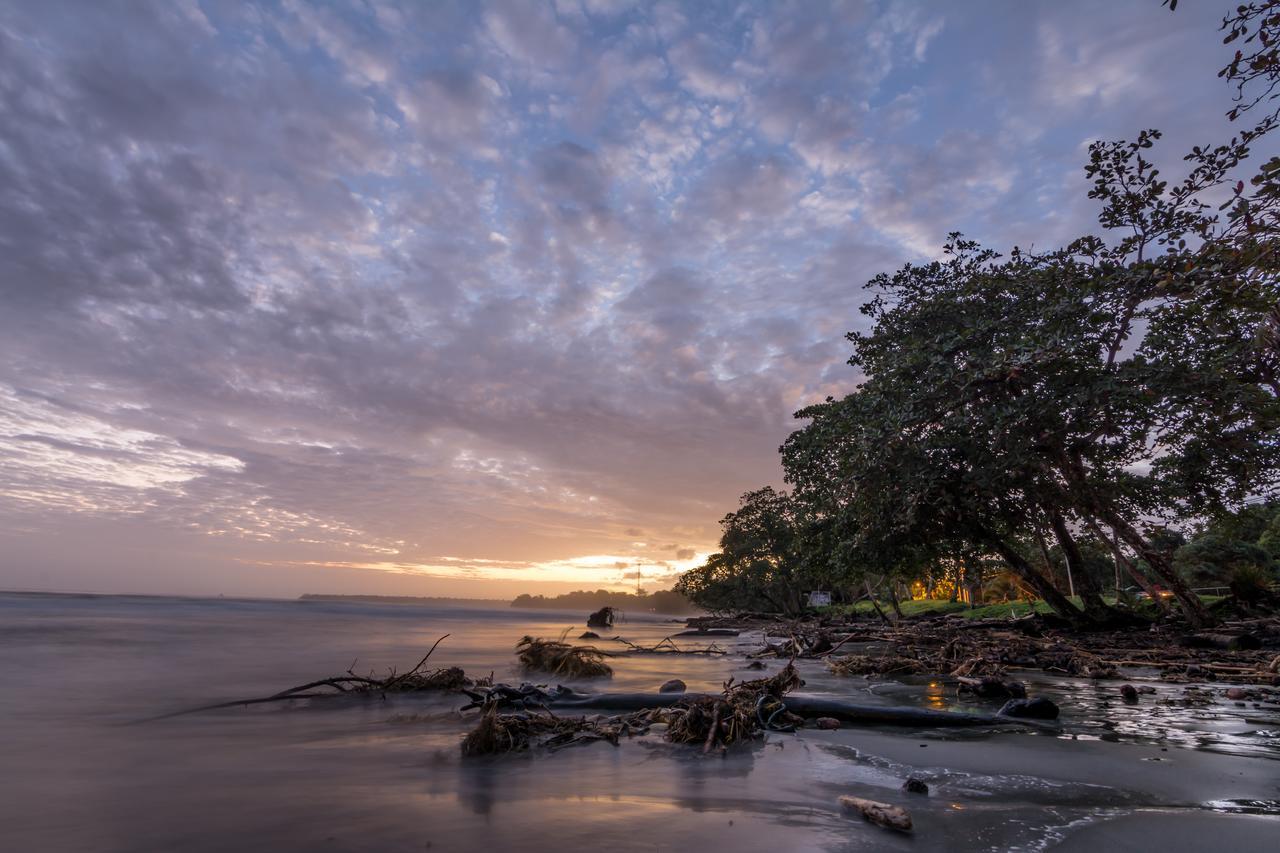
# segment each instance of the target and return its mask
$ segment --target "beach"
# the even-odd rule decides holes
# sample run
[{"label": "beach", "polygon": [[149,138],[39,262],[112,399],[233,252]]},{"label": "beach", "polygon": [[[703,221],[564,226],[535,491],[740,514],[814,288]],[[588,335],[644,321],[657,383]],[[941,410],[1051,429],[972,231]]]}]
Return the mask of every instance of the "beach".
[{"label": "beach", "polygon": [[[1280,732],[1258,724],[1251,709],[1127,708],[1111,698],[1115,686],[1027,678],[1030,690],[1054,697],[1063,707],[1062,732],[861,728],[783,733],[709,757],[651,736],[543,752],[464,760],[458,745],[476,717],[457,713],[465,697],[444,693],[375,700],[273,704],[146,721],[162,713],[211,702],[264,695],[326,675],[410,667],[438,637],[448,634],[431,661],[515,684],[523,680],[511,649],[518,637],[582,633],[585,613],[328,602],[6,594],[0,597],[0,708],[4,721],[6,763],[0,813],[12,850],[577,850],[878,850],[916,847],[957,851],[1077,849],[1101,843],[1112,849],[1196,849],[1197,840],[1229,829],[1234,850],[1248,850],[1279,831]],[[616,657],[609,690],[650,691],[676,676],[694,691],[717,691],[726,679],[756,677],[744,655],[759,639],[746,634],[721,642],[731,653],[721,657]],[[815,662],[800,661],[805,692],[865,702],[967,710],[993,710],[935,682],[835,678]],[[836,798],[844,793],[896,803],[911,810],[915,837],[895,835],[841,811]],[[683,628],[666,616],[631,614],[614,631],[648,644]],[[898,790],[908,775],[928,781],[928,797]]]}]

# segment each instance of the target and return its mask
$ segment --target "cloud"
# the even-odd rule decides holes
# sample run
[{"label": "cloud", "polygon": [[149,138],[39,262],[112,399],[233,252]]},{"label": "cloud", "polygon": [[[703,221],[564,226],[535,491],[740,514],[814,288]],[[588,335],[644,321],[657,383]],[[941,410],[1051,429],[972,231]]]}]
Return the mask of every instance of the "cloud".
[{"label": "cloud", "polygon": [[[123,589],[192,588],[186,565],[254,592],[332,577],[353,592],[362,571],[379,590],[555,583],[614,584],[625,569],[664,581],[716,547],[717,521],[743,490],[778,480],[776,451],[798,407],[853,385],[843,333],[861,324],[862,284],[876,273],[935,253],[944,234],[956,228],[994,243],[1052,244],[1091,226],[1079,176],[1081,141],[1158,123],[1199,144],[1222,103],[1210,12],[1162,15],[1100,3],[947,17],[908,3],[703,4],[588,2],[429,5],[386,1],[373,4],[10,4],[0,9],[0,513],[8,547],[65,589],[85,579]],[[146,548],[168,556],[164,571],[136,558]],[[83,567],[112,566],[110,583]]]}]

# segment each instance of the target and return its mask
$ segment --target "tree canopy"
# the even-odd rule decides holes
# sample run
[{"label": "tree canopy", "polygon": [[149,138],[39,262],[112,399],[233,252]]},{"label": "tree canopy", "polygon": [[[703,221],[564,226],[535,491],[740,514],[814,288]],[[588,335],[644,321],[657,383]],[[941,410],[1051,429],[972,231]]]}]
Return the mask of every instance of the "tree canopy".
[{"label": "tree canopy", "polygon": [[[796,416],[809,421],[780,448],[791,496],[766,488],[744,496],[742,508],[724,518],[721,552],[681,581],[693,601],[766,602],[790,613],[798,580],[825,577],[852,583],[871,576],[910,579],[941,569],[974,565],[994,556],[1060,614],[1077,621],[1108,619],[1096,557],[1102,552],[1152,594],[1167,589],[1194,625],[1208,619],[1183,560],[1175,564],[1167,525],[1228,513],[1253,495],[1273,494],[1280,485],[1280,311],[1277,266],[1280,157],[1266,161],[1247,183],[1242,177],[1253,146],[1276,127],[1276,110],[1222,145],[1192,147],[1179,180],[1165,179],[1153,158],[1160,131],[1144,130],[1132,141],[1097,141],[1085,167],[1103,236],[1085,236],[1055,251],[999,253],[953,233],[940,260],[908,265],[870,280],[869,331],[848,334],[861,381],[850,395],[805,408]],[[1246,5],[1224,23],[1228,41],[1254,45],[1252,58],[1238,53],[1221,75],[1237,87],[1233,120],[1275,99],[1280,2]],[[1083,605],[1078,609],[1049,574],[1059,559]]]}]

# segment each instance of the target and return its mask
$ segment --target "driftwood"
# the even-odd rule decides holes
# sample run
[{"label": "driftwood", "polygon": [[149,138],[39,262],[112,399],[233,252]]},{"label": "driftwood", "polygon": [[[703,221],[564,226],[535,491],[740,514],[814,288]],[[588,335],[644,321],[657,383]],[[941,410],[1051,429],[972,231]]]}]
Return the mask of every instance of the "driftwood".
[{"label": "driftwood", "polygon": [[[892,675],[913,673],[967,678],[993,676],[1002,679],[1008,669],[1031,668],[1062,675],[1102,679],[1121,679],[1120,667],[1148,667],[1163,670],[1162,679],[1181,682],[1223,673],[1250,684],[1280,684],[1280,673],[1270,667],[1280,641],[1280,620],[1270,618],[1223,625],[1221,631],[1189,635],[1163,625],[1146,631],[1065,631],[1035,615],[1014,620],[985,620],[973,623],[957,617],[901,622],[890,628],[864,628],[859,634],[839,639],[832,649],[813,654],[811,643],[831,628],[789,626],[786,642],[768,641],[753,657],[793,655],[826,659],[829,670],[840,675]],[[853,650],[853,654],[831,654],[839,647]],[[870,644],[850,647],[849,642]]]},{"label": "driftwood", "polygon": [[293,687],[268,696],[226,701],[177,711],[151,718],[155,721],[194,713],[234,707],[306,699],[321,699],[358,696],[364,697],[377,696],[384,697],[388,693],[460,690],[473,684],[461,668],[452,667],[423,672],[423,668],[439,644],[451,635],[446,634],[436,640],[421,660],[409,670],[398,674],[394,669],[383,678],[355,675],[353,664],[344,675],[321,679]]},{"label": "driftwood", "polygon": [[575,646],[560,640],[548,640],[525,636],[517,643],[516,650],[521,664],[528,671],[539,671],[566,678],[585,678],[612,677],[612,668],[602,660],[609,654],[591,646]]},{"label": "driftwood", "polygon": [[[652,646],[646,647],[633,643],[620,636],[609,638],[628,646],[628,651],[622,654],[633,655],[660,654],[673,655],[718,656],[727,654],[726,650],[719,647],[713,643],[704,648],[693,649],[681,648],[669,637],[665,638]],[[680,633],[673,636],[682,636]]]},{"label": "driftwood", "polygon": [[839,801],[842,806],[853,809],[861,813],[864,818],[873,823],[886,828],[902,832],[910,832],[912,828],[912,822],[908,813],[900,807],[885,803],[852,796],[840,796]]}]

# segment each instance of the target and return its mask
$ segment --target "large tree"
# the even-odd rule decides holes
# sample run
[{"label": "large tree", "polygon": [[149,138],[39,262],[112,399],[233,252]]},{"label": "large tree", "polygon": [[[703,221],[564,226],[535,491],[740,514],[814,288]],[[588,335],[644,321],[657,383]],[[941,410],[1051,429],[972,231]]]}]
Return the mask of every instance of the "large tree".
[{"label": "large tree", "polygon": [[796,615],[804,610],[807,579],[804,575],[805,560],[801,548],[801,520],[796,503],[787,493],[766,487],[743,494],[739,509],[726,515],[721,521],[720,551],[712,555],[704,565],[683,574],[674,588],[698,606],[711,610],[766,610]]}]

